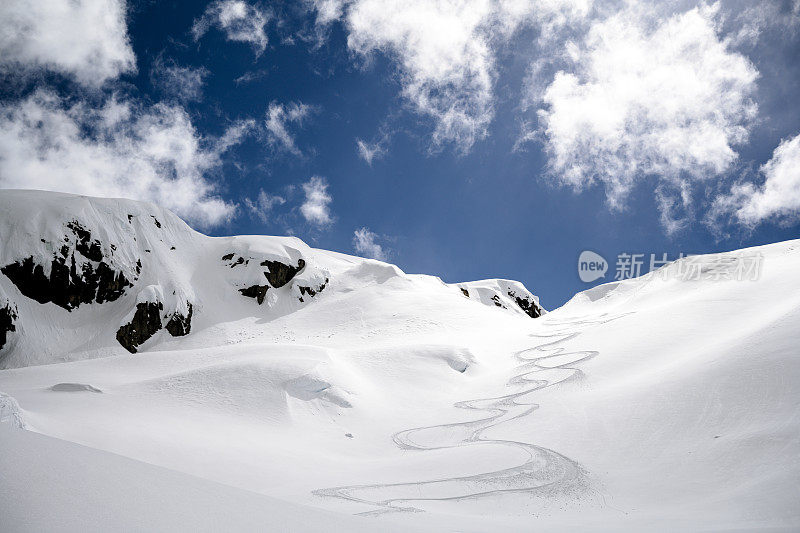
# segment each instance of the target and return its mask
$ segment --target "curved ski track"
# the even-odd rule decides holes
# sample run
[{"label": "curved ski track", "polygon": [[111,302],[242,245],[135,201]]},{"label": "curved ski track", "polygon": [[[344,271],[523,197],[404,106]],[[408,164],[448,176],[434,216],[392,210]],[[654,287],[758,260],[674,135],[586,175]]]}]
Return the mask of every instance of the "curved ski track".
[{"label": "curved ski track", "polygon": [[525,400],[525,396],[547,387],[583,376],[582,370],[572,366],[597,356],[599,352],[590,350],[568,352],[558,345],[576,337],[582,333],[572,327],[598,325],[617,319],[624,315],[613,316],[601,315],[593,319],[576,319],[564,322],[549,322],[547,326],[566,326],[566,330],[531,337],[554,339],[517,352],[515,356],[520,362],[515,374],[506,385],[518,390],[502,396],[474,399],[455,403],[454,407],[488,414],[476,420],[413,428],[401,431],[393,435],[394,443],[402,449],[419,451],[449,449],[466,446],[504,446],[524,451],[528,459],[518,466],[472,475],[415,482],[345,486],[314,490],[313,494],[325,497],[333,497],[379,507],[360,514],[369,515],[390,512],[422,512],[412,502],[458,500],[508,492],[536,492],[542,494],[575,494],[587,490],[586,472],[578,463],[555,451],[531,443],[493,438],[483,435],[487,430],[509,421],[528,415],[538,408],[538,404]]}]

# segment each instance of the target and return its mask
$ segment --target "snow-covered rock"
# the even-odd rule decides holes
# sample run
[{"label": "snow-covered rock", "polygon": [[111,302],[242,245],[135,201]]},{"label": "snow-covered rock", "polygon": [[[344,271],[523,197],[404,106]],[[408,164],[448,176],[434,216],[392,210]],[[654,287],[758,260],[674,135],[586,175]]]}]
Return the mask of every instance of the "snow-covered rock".
[{"label": "snow-covered rock", "polygon": [[490,279],[478,281],[460,283],[456,284],[464,296],[475,299],[486,305],[498,307],[524,313],[532,318],[538,318],[547,312],[540,305],[538,297],[529,292],[520,282],[501,279]]}]

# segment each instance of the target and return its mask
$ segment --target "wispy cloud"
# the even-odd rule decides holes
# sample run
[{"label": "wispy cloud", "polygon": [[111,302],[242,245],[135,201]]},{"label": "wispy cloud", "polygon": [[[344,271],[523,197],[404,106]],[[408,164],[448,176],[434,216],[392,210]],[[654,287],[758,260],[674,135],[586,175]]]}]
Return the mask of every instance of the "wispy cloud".
[{"label": "wispy cloud", "polygon": [[266,27],[270,19],[269,12],[241,0],[218,0],[208,5],[202,17],[194,21],[192,33],[195,42],[208,32],[211,27],[216,27],[225,33],[227,40],[246,43],[250,44],[257,57],[264,52],[268,43]]},{"label": "wispy cloud", "polygon": [[268,76],[268,70],[264,69],[253,71],[249,71],[234,79],[234,84],[239,85],[249,83]]},{"label": "wispy cloud", "polygon": [[197,101],[201,100],[203,95],[203,87],[205,83],[205,79],[210,73],[205,67],[186,67],[177,65],[172,59],[165,59],[160,54],[153,62],[150,75],[151,83],[167,97],[174,98],[182,102]]},{"label": "wispy cloud", "polygon": [[269,221],[269,217],[273,209],[277,205],[282,205],[286,203],[286,199],[281,196],[268,194],[262,188],[255,200],[249,198],[245,198],[244,203],[249,212],[260,220],[265,223]]},{"label": "wispy cloud", "polygon": [[305,220],[315,226],[325,226],[331,223],[333,220],[330,209],[330,205],[332,201],[332,197],[328,192],[328,184],[324,177],[314,176],[307,182],[302,185],[305,197],[305,202],[300,206],[300,211]]},{"label": "wispy cloud", "polygon": [[355,251],[362,256],[382,261],[386,261],[388,257],[387,251],[377,242],[378,236],[366,227],[363,227],[354,231],[353,244]]},{"label": "wispy cloud", "polygon": [[388,137],[385,136],[376,142],[370,143],[358,138],[356,140],[356,144],[359,155],[367,164],[371,166],[374,160],[382,159],[388,152],[387,146],[386,145],[388,141]]},{"label": "wispy cloud", "polygon": [[126,23],[126,2],[122,0],[53,0],[41,1],[3,0],[0,5],[0,71],[17,75],[39,69],[49,69],[72,77],[80,83],[90,86],[98,86],[125,73],[130,73],[136,70],[135,56],[130,44]]},{"label": "wispy cloud", "polygon": [[301,153],[296,144],[294,135],[289,130],[289,125],[294,125],[301,126],[303,122],[311,112],[311,107],[301,103],[291,103],[287,105],[283,105],[276,102],[271,102],[267,111],[265,125],[267,133],[267,139],[270,144],[274,146],[288,151],[296,155],[300,155]]}]

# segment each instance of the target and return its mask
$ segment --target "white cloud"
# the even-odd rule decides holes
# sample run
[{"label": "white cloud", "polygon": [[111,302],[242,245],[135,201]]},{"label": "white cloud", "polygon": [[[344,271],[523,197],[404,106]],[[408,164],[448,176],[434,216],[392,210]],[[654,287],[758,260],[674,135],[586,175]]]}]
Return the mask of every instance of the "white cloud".
[{"label": "white cloud", "polygon": [[219,0],[209,4],[202,17],[194,21],[192,32],[195,41],[197,41],[213,26],[224,32],[228,40],[239,42],[249,43],[257,56],[264,52],[268,43],[268,38],[266,32],[266,27],[271,14],[241,0]]},{"label": "white cloud", "polygon": [[236,85],[246,84],[265,77],[268,76],[268,70],[264,69],[253,71],[248,71],[233,80]]},{"label": "white cloud", "polygon": [[381,245],[376,242],[378,236],[366,227],[363,227],[354,231],[353,244],[355,251],[362,256],[382,261],[387,261],[387,253]]},{"label": "white cloud", "polygon": [[487,135],[487,127],[493,116],[492,88],[494,72],[494,64],[488,38],[483,31],[483,25],[491,14],[490,3],[480,0],[460,2],[417,0],[387,3],[380,0],[362,0],[351,6],[347,20],[348,46],[357,53],[365,56],[377,51],[387,53],[399,62],[401,74],[402,94],[416,112],[433,119],[435,125],[432,140],[434,147],[451,141],[462,151],[468,151],[474,143]]},{"label": "white cloud", "polygon": [[24,100],[0,105],[0,188],[32,188],[108,197],[122,197],[155,202],[202,226],[219,224],[232,216],[235,206],[215,196],[215,188],[206,175],[221,166],[220,155],[239,141],[254,125],[253,121],[236,123],[220,139],[207,139],[198,134],[186,112],[181,107],[162,104],[146,107],[112,97],[99,107],[92,107],[85,103],[71,103],[46,90],[39,90]]},{"label": "white cloud", "polygon": [[374,143],[370,143],[360,139],[356,139],[357,148],[359,155],[367,164],[371,166],[373,161],[384,157],[387,153],[386,143],[389,138],[385,136],[379,141]]},{"label": "white cloud", "polygon": [[267,117],[265,123],[268,141],[271,145],[280,147],[296,155],[302,154],[297,147],[295,141],[294,136],[289,132],[288,125],[293,124],[300,126],[310,113],[311,109],[309,106],[301,103],[292,103],[284,106],[275,102],[271,102],[266,113]]},{"label": "white cloud", "polygon": [[686,228],[691,221],[693,214],[693,204],[690,184],[686,182],[682,182],[677,184],[662,184],[655,188],[655,198],[660,214],[660,221],[664,230],[667,235],[673,235]]},{"label": "white cloud", "polygon": [[787,220],[797,220],[800,216],[800,134],[790,139],[783,140],[774,151],[771,159],[759,168],[766,181],[759,187],[751,183],[737,184],[732,189],[731,194],[718,197],[713,206],[712,219],[721,214],[733,213],[737,220],[744,225],[754,226],[769,219]]},{"label": "white cloud", "polygon": [[269,215],[272,211],[273,207],[277,205],[282,205],[286,203],[286,199],[280,196],[267,194],[263,189],[261,189],[256,199],[245,198],[244,203],[251,214],[259,218],[262,222],[266,223],[269,219]]},{"label": "white cloud", "polygon": [[316,13],[316,19],[315,21],[317,25],[323,27],[327,26],[343,16],[345,7],[349,3],[348,0],[306,0],[306,4]]},{"label": "white cloud", "polygon": [[319,226],[325,226],[333,221],[330,211],[330,205],[332,198],[328,191],[328,185],[325,179],[318,176],[314,176],[307,182],[302,185],[305,196],[305,200],[300,208],[300,212],[307,222]]},{"label": "white cloud", "polygon": [[126,23],[126,4],[124,0],[3,0],[0,4],[0,69],[18,74],[40,68],[45,68],[72,76],[81,83],[91,86],[97,86],[124,73],[136,71],[135,57],[129,41]]},{"label": "white cloud", "polygon": [[773,32],[783,34],[784,38],[792,38],[800,28],[800,0],[767,0],[759,2],[747,2],[743,6],[736,3],[722,4],[722,9],[729,11],[729,15],[733,20],[734,27],[738,26],[732,38],[734,44],[746,46],[755,46],[764,34]]},{"label": "white cloud", "polygon": [[413,110],[433,120],[432,144],[434,148],[450,142],[461,152],[468,152],[474,143],[486,137],[488,126],[493,118],[495,99],[493,87],[496,76],[496,53],[523,24],[535,23],[540,26],[568,18],[587,9],[590,0],[552,0],[534,3],[521,0],[410,0],[387,2],[380,0],[354,0],[345,13],[349,48],[365,58],[376,52],[383,52],[398,61],[401,76],[402,94]]},{"label": "white cloud", "polygon": [[[715,19],[717,6],[704,6],[662,19],[650,4],[629,2],[625,9],[593,24],[583,40],[570,48],[575,67],[558,72],[542,96],[543,109],[539,111],[539,138],[543,138],[551,172],[562,182],[578,190],[595,182],[601,182],[605,187],[608,203],[613,208],[623,208],[627,195],[637,181],[656,178],[664,185],[686,191],[685,183],[711,178],[727,170],[737,157],[734,147],[746,140],[757,109],[751,98],[755,90],[758,72],[746,58],[730,49],[727,42],[718,35]],[[670,210],[678,199],[660,198],[663,220],[671,220]],[[680,202],[686,206],[691,202],[681,197]]]},{"label": "white cloud", "polygon": [[151,81],[153,85],[166,95],[184,102],[202,100],[205,78],[211,73],[205,68],[181,67],[171,60],[165,61],[160,55],[154,62],[151,71]]},{"label": "white cloud", "polygon": [[382,0],[306,0],[305,4],[315,16],[319,39],[324,38],[331,23],[341,19],[348,34],[348,47],[368,63],[374,53],[381,53],[397,62],[402,96],[413,111],[431,120],[433,127],[430,148],[437,149],[449,143],[462,153],[468,152],[475,143],[488,135],[488,127],[494,115],[495,98],[494,85],[497,74],[496,57],[500,49],[508,44],[515,32],[525,25],[535,25],[543,34],[578,17],[586,16],[593,0],[548,0],[533,2],[526,0],[400,0],[389,2]]}]

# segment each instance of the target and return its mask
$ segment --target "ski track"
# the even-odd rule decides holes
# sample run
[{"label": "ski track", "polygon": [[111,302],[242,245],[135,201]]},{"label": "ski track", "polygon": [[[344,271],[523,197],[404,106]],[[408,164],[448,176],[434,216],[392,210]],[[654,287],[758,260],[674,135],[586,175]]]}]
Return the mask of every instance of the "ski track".
[{"label": "ski track", "polygon": [[485,417],[476,420],[413,428],[401,431],[391,437],[400,449],[420,451],[449,449],[466,446],[504,446],[524,451],[529,458],[523,463],[514,467],[472,475],[416,482],[355,485],[314,490],[313,494],[324,497],[337,498],[379,507],[375,510],[357,513],[363,515],[378,515],[389,512],[424,512],[412,503],[427,501],[451,501],[512,492],[533,492],[544,495],[566,494],[573,495],[581,494],[588,489],[587,472],[575,461],[553,450],[525,442],[492,438],[483,435],[487,430],[509,421],[529,415],[539,407],[537,403],[526,401],[523,397],[536,391],[583,376],[582,370],[572,366],[597,356],[600,352],[589,350],[569,351],[558,345],[580,336],[583,326],[601,325],[631,313],[625,313],[616,316],[600,315],[595,318],[580,318],[559,322],[543,322],[547,326],[559,326],[567,329],[543,335],[532,334],[531,337],[554,339],[517,352],[515,356],[520,363],[514,376],[507,381],[507,386],[518,390],[502,396],[475,399],[454,403],[457,408],[487,413]]}]

